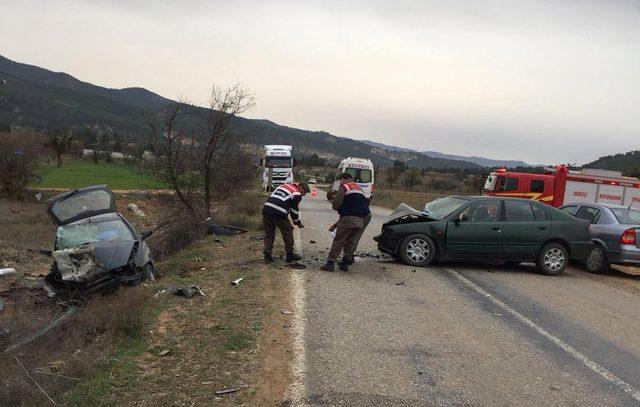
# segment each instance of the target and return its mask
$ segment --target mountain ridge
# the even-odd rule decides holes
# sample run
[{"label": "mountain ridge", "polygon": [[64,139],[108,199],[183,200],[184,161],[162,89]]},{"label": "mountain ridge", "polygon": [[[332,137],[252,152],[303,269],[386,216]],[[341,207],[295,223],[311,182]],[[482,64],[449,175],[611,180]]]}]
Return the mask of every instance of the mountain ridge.
[{"label": "mountain ridge", "polygon": [[[149,131],[141,112],[156,113],[166,105],[178,103],[139,86],[119,89],[106,88],[83,81],[63,72],[55,72],[36,66],[13,61],[0,55],[0,78],[8,81],[0,91],[0,122],[22,127],[29,127],[42,130],[54,128],[80,128],[105,126],[135,138]],[[393,151],[346,137],[338,137],[327,132],[306,130],[280,125],[268,119],[251,119],[237,117],[232,124],[234,128],[244,139],[246,143],[258,146],[266,144],[292,144],[297,154],[316,154],[332,159],[339,159],[350,156],[368,157],[377,165],[389,166],[396,160],[401,160],[412,166],[438,169],[449,168],[472,169],[482,167],[475,163],[428,156],[414,150]]]}]

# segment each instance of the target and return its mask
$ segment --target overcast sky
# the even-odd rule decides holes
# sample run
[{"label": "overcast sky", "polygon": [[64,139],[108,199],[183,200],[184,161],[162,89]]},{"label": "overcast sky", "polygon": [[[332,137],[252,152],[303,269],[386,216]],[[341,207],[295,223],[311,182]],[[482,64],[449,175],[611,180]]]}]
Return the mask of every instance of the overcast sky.
[{"label": "overcast sky", "polygon": [[115,88],[142,86],[171,99],[185,97],[197,104],[207,104],[211,84],[228,85],[239,82],[256,93],[257,105],[246,116],[269,119],[285,125],[424,150],[499,158],[519,159],[532,163],[587,162],[600,156],[640,148],[640,0],[422,1],[261,1],[57,0],[35,1],[2,1],[0,12],[0,54],[12,59],[67,73],[92,83]]}]

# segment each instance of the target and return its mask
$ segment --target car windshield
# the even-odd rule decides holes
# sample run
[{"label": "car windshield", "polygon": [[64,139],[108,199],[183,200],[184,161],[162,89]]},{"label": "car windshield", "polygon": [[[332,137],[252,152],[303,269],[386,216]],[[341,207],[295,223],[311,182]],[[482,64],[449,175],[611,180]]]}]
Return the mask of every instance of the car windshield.
[{"label": "car windshield", "polygon": [[351,174],[353,177],[355,182],[362,183],[368,183],[372,182],[372,171],[368,169],[352,168],[347,168],[346,167],[345,172]]},{"label": "car windshield", "polygon": [[494,191],[497,182],[499,177],[498,177],[494,175],[489,175],[486,180],[483,188],[487,191]]},{"label": "car windshield", "polygon": [[636,209],[624,208],[616,208],[611,210],[617,219],[620,224],[625,224],[640,225],[640,210]]},{"label": "car windshield", "polygon": [[128,227],[119,219],[113,219],[98,221],[92,221],[91,219],[59,227],[56,232],[56,246],[58,250],[79,246],[83,244],[93,243],[100,241],[132,240],[133,236]]},{"label": "car windshield", "polygon": [[435,219],[441,220],[442,219],[456,210],[469,201],[459,198],[445,197],[447,198],[439,198],[426,204],[423,213],[429,217]]}]

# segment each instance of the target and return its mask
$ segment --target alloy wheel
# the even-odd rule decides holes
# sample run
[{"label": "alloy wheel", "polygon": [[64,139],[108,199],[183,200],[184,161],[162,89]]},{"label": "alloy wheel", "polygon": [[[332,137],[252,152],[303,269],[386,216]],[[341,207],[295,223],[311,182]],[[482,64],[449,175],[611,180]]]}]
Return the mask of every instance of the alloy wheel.
[{"label": "alloy wheel", "polygon": [[415,238],[410,241],[407,245],[406,250],[406,254],[408,258],[415,262],[419,263],[425,261],[429,257],[431,250],[428,243],[423,239],[419,238]]},{"label": "alloy wheel", "polygon": [[566,259],[565,254],[560,249],[556,248],[552,248],[544,253],[544,264],[547,269],[551,271],[556,271],[561,270],[565,263]]}]

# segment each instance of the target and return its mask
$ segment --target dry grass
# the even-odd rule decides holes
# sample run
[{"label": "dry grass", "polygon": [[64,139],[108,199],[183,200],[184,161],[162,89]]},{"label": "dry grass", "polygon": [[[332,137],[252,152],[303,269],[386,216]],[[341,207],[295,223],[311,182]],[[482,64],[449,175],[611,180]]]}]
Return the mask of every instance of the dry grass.
[{"label": "dry grass", "polygon": [[[110,355],[117,346],[124,341],[135,340],[141,336],[145,326],[147,307],[151,294],[147,287],[121,289],[118,295],[96,297],[84,307],[78,307],[77,312],[61,326],[31,343],[18,348],[9,354],[0,353],[0,365],[4,366],[0,371],[0,405],[30,405],[41,404],[46,401],[45,397],[35,386],[16,362],[12,355],[16,356],[47,393],[55,399],[60,399],[62,394],[77,383],[79,379],[108,364]],[[44,303],[30,292],[26,291],[13,296],[9,309],[2,314],[2,325],[11,331],[10,340],[14,343],[34,332],[62,313],[64,309],[52,303]]]},{"label": "dry grass", "polygon": [[[66,401],[81,405],[211,405],[217,402],[248,405],[272,405],[283,398],[288,374],[287,365],[290,328],[285,327],[290,318],[279,311],[287,306],[288,275],[286,269],[266,266],[260,262],[261,242],[252,241],[245,236],[225,238],[210,236],[175,254],[160,264],[164,277],[152,285],[158,290],[174,284],[194,283],[200,285],[206,296],[190,298],[162,294],[158,296],[158,317],[150,328],[138,353],[129,357],[127,363],[118,363],[86,380],[69,395]],[[214,390],[237,388],[239,392],[217,398]],[[231,286],[230,281],[239,277],[246,278],[238,287]],[[265,352],[274,355],[266,365],[263,361]],[[263,340],[263,332],[270,332],[268,341]],[[166,355],[159,354],[164,350],[171,351]],[[274,389],[273,382],[281,384]]]}]

